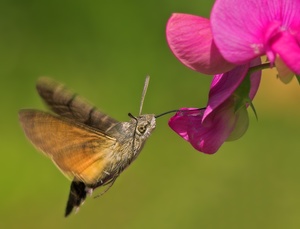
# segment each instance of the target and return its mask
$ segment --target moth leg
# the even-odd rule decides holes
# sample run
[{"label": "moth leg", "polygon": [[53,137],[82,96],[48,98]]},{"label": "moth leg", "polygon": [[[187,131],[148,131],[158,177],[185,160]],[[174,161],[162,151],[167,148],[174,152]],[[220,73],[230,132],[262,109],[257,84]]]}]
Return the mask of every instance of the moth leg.
[{"label": "moth leg", "polygon": [[103,185],[109,185],[107,187],[104,191],[99,194],[98,194],[93,198],[97,198],[103,195],[104,194],[111,188],[118,177],[118,175],[113,177],[111,177],[113,178]]}]

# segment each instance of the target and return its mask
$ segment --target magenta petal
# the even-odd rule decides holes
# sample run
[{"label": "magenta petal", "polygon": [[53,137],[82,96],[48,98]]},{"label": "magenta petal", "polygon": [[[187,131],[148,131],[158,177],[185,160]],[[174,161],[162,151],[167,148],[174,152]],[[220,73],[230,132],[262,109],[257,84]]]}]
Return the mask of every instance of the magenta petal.
[{"label": "magenta petal", "polygon": [[204,124],[202,121],[203,114],[203,110],[199,110],[195,108],[183,108],[174,115],[169,121],[169,126],[178,134],[186,140],[197,150],[208,154],[212,154],[216,152],[224,142],[230,135],[234,128],[235,122],[234,107],[232,104],[232,100],[227,100],[229,101],[225,103],[216,110],[214,114],[210,116],[211,121],[208,121]]},{"label": "magenta petal", "polygon": [[274,0],[270,1],[264,0],[249,0],[245,1],[237,0],[217,0],[213,8],[211,15],[211,22],[214,39],[217,46],[226,60],[236,64],[242,64],[254,58],[263,54],[268,53],[268,58],[273,54],[269,52],[267,45],[268,41],[264,39],[269,26],[274,23],[279,23],[279,29],[288,30],[295,35],[298,32],[300,23],[299,11],[300,11],[300,0]]},{"label": "magenta petal", "polygon": [[189,135],[192,129],[194,129],[193,125],[196,123],[201,123],[203,112],[203,110],[199,110],[198,108],[181,108],[174,116],[170,118],[169,123],[168,123],[171,128],[172,129],[179,135],[183,138],[188,141],[190,141],[190,139]]},{"label": "magenta petal", "polygon": [[205,121],[203,119],[202,123],[194,123],[194,128],[192,133],[190,133],[190,142],[194,148],[204,153],[211,154],[215,153],[228,138],[234,129],[235,128],[236,118],[234,110],[234,106],[231,99],[229,99],[215,110],[211,114]]},{"label": "magenta petal", "polygon": [[212,82],[209,94],[209,99],[207,107],[205,112],[204,117],[205,118],[215,109],[231,96],[233,93],[243,80],[248,70],[249,66],[249,64],[245,64],[234,68],[234,69],[226,73],[222,74],[215,75]]},{"label": "magenta petal", "polygon": [[265,9],[261,9],[260,7],[262,0],[258,1],[224,0],[217,0],[211,13],[211,23],[215,41],[225,59],[236,64],[243,64],[256,57],[261,55],[265,52],[263,44],[263,37],[261,32],[256,28],[261,28],[263,24],[263,21],[259,20],[261,12]]},{"label": "magenta petal", "polygon": [[[204,119],[214,110],[230,97],[244,79],[248,71],[249,67],[256,66],[261,63],[260,58],[256,58],[249,63],[236,67],[232,70],[223,74],[215,75],[212,82],[209,94],[209,99],[208,103],[203,119]],[[261,75],[261,71],[256,71],[258,72],[253,73],[251,77],[251,87],[249,95],[250,99],[253,99],[257,91],[260,81]]]},{"label": "magenta petal", "polygon": [[281,59],[286,65],[288,67],[295,73],[298,75],[300,74],[300,50],[299,43],[294,36],[287,32],[282,32],[280,37],[271,45],[271,49],[276,53],[278,53]]},{"label": "magenta petal", "polygon": [[[250,66],[256,66],[260,64],[260,58],[257,58],[249,63],[235,68],[227,73],[216,75],[213,80],[210,91],[208,104],[206,109],[186,108],[180,109],[169,121],[169,126],[178,134],[187,141],[191,143],[193,147],[199,151],[209,154],[215,153],[226,140],[235,140],[241,137],[246,131],[248,127],[248,114],[246,108],[248,104],[246,104],[238,110],[235,110],[236,96],[241,94],[235,94],[237,89],[240,85],[246,76]],[[261,75],[261,71],[258,71],[250,75],[250,92],[249,87],[244,96],[252,100],[256,94],[260,81]]]},{"label": "magenta petal", "polygon": [[210,21],[208,19],[197,16],[186,14],[173,14],[168,21],[166,29],[166,35],[168,44],[170,48],[174,54],[183,64],[192,69],[200,72],[206,74],[215,74],[228,71],[234,67],[234,65],[224,60],[220,53],[218,49],[215,45],[213,41],[212,36],[210,25]]},{"label": "magenta petal", "polygon": [[234,129],[237,121],[239,117],[236,116],[233,105],[232,100],[229,100],[213,112],[215,113],[209,117],[212,120],[202,123],[203,111],[195,108],[183,108],[174,115],[169,121],[169,126],[178,134],[186,140],[191,143],[194,148],[199,151],[207,154],[211,154],[215,153],[228,138]]}]

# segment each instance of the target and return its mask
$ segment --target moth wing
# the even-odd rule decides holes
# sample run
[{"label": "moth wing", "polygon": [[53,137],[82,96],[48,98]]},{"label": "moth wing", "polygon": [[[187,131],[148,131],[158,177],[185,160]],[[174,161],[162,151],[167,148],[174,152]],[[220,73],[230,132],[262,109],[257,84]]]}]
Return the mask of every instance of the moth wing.
[{"label": "moth wing", "polygon": [[103,170],[107,164],[107,158],[118,144],[115,138],[106,135],[94,129],[75,122],[40,111],[34,110],[21,110],[19,113],[19,118],[24,131],[26,135],[36,148],[41,151],[52,160],[65,176],[69,178],[81,181],[87,184],[91,184],[95,183],[101,179],[101,174],[103,174]]},{"label": "moth wing", "polygon": [[49,78],[45,77],[38,78],[38,81],[36,87],[39,94],[50,108],[52,111],[61,116],[76,120],[78,122],[80,122],[98,129],[105,133],[108,129],[117,124],[119,122],[100,111],[78,95],[67,89],[64,85],[57,82]]}]

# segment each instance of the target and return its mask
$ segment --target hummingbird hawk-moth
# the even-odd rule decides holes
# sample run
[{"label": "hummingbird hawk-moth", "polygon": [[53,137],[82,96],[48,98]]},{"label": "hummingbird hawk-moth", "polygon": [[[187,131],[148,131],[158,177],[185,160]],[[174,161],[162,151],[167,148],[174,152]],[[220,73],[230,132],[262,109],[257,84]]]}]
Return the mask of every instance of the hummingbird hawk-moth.
[{"label": "hummingbird hawk-moth", "polygon": [[68,216],[75,207],[77,210],[86,198],[86,196],[91,194],[93,190],[99,187],[106,186],[108,190],[124,169],[128,167],[137,157],[141,151],[147,139],[155,128],[156,124],[156,116],[152,114],[141,115],[142,106],[149,80],[149,76],[146,79],[138,118],[130,114],[131,119],[127,122],[120,122],[103,113],[80,97],[70,91],[63,85],[49,78],[43,77],[38,80],[36,87],[39,94],[52,111],[52,113],[31,109],[24,109],[19,111],[19,119],[26,136],[38,150],[42,152],[54,162],[54,163],[65,176],[72,180],[70,191],[64,216]]}]

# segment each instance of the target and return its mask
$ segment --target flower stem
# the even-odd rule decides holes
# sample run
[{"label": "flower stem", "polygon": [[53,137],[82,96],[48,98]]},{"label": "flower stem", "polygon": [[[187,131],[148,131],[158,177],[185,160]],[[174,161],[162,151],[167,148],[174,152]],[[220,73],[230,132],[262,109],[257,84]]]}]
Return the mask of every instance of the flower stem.
[{"label": "flower stem", "polygon": [[269,63],[266,63],[259,65],[251,67],[250,67],[248,71],[249,75],[250,75],[254,72],[266,69],[271,68],[271,64]]}]

